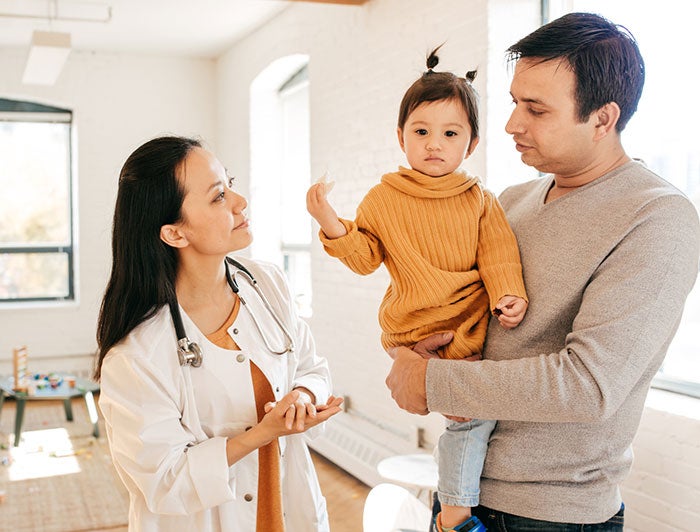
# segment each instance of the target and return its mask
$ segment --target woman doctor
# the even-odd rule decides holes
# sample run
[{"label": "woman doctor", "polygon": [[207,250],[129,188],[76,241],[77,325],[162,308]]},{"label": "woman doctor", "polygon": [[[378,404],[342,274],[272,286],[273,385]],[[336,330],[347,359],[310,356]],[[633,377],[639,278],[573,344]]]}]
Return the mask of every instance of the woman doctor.
[{"label": "woman doctor", "polygon": [[[225,264],[227,254],[247,247],[253,240],[245,213],[246,200],[230,188],[230,179],[221,163],[196,140],[178,137],[161,137],[145,143],[130,155],[121,170],[113,227],[113,264],[98,320],[96,378],[101,380],[100,406],[103,413],[114,464],[130,495],[129,531],[275,531],[300,532],[328,530],[327,513],[303,434],[340,411],[341,399],[330,396],[331,382],[326,360],[316,354],[313,340],[305,322],[297,317],[293,301],[280,270],[270,265],[241,259],[239,265]],[[185,335],[192,344],[189,358],[178,355],[178,339]],[[255,280],[262,294],[257,293],[245,271]],[[181,316],[181,330],[176,332],[177,315]]]}]

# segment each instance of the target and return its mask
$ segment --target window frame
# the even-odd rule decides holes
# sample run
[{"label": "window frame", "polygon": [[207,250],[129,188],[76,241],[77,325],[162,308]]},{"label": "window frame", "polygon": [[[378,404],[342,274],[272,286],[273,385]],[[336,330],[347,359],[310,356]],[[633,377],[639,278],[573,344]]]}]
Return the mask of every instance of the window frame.
[{"label": "window frame", "polygon": [[67,294],[60,296],[40,296],[13,298],[0,297],[0,305],[5,306],[35,302],[58,302],[75,301],[75,230],[73,158],[73,112],[68,109],[60,108],[33,102],[17,100],[6,98],[0,98],[0,122],[39,123],[58,123],[67,124],[68,128],[67,140],[68,160],[67,192],[68,210],[68,240],[66,244],[49,245],[24,243],[15,243],[11,245],[0,243],[0,255],[23,254],[65,254],[67,259]]}]

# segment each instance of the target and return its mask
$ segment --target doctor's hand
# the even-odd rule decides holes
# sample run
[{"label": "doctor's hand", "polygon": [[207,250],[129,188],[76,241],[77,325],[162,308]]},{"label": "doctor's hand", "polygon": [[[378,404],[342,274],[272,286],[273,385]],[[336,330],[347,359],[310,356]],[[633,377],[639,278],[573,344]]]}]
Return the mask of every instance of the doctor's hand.
[{"label": "doctor's hand", "polygon": [[281,431],[277,436],[300,433],[327,420],[334,415],[341,411],[340,406],[344,400],[340,397],[330,396],[326,404],[314,406],[308,393],[297,389],[284,396],[280,401],[267,403],[264,407],[266,414],[260,424],[269,423]]},{"label": "doctor's hand", "polygon": [[316,416],[315,395],[309,390],[303,387],[299,387],[294,389],[294,390],[299,392],[297,398],[290,408],[290,414],[293,410],[294,416],[293,426],[298,430],[303,431],[306,424],[306,418],[308,417],[312,418]]},{"label": "doctor's hand", "polygon": [[387,351],[394,361],[390,371],[385,381],[387,386],[391,391],[392,397],[400,408],[416,414],[425,415],[429,413],[426,394],[425,383],[428,360],[417,353],[405,347],[394,347]]},{"label": "doctor's hand", "polygon": [[317,405],[315,416],[307,416],[305,407],[301,425],[295,422],[297,418],[297,409],[296,404],[302,392],[294,390],[283,397],[280,401],[267,403],[264,407],[266,414],[259,423],[241,433],[226,438],[226,453],[229,466],[235,463],[254,450],[268,444],[279,437],[303,432],[325,421],[334,415],[341,411],[342,398],[330,396],[325,405]]}]

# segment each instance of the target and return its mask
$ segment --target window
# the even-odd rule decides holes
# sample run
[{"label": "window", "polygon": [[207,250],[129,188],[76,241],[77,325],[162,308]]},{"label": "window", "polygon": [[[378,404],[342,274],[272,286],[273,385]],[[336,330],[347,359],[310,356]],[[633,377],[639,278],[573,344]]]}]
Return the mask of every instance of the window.
[{"label": "window", "polygon": [[311,316],[311,229],[310,218],[299,208],[304,209],[306,192],[310,185],[309,98],[308,68],[304,66],[284,83],[279,90],[279,96],[281,109],[282,149],[281,155],[286,176],[282,181],[282,204],[281,250],[283,258],[283,267],[295,292],[300,314],[304,316]]},{"label": "window", "polygon": [[310,164],[308,55],[297,54],[278,59],[261,72],[251,85],[251,170],[249,211],[256,226],[256,234],[250,249],[253,257],[275,263],[282,267],[287,277],[301,316],[311,317],[311,219],[305,208],[305,196],[310,183]]},{"label": "window", "polygon": [[[689,81],[693,67],[688,61],[694,47],[695,26],[700,10],[700,5],[679,0],[668,0],[662,4],[623,0],[612,2],[605,0],[568,0],[543,2],[544,7],[549,4],[549,21],[568,12],[581,11],[599,13],[614,22],[625,26],[636,38],[645,61],[646,77],[644,90],[637,113],[633,116],[622,137],[627,152],[630,156],[642,159],[651,169],[686,193],[700,211],[700,152],[697,147],[695,126],[700,122],[700,111],[695,103],[695,85]],[[654,386],[700,397],[700,334],[700,279],[687,300],[682,322],[665,360]],[[665,15],[670,23],[662,23]]]},{"label": "window", "polygon": [[0,99],[0,187],[3,205],[0,211],[0,302],[69,300],[74,299],[72,217],[71,163],[71,127],[72,115],[70,111],[28,102]]}]

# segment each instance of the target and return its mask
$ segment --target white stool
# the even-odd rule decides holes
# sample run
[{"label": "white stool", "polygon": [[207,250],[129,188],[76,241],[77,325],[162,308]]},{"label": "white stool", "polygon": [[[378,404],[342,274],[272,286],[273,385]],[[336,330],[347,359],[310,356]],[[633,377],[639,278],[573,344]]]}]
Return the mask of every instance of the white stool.
[{"label": "white stool", "polygon": [[378,485],[371,489],[366,499],[363,512],[363,532],[424,532],[430,526],[431,512],[429,508],[406,489],[393,484],[384,483]]},{"label": "white stool", "polygon": [[387,458],[378,463],[377,468],[379,475],[388,480],[400,485],[416,491],[416,496],[420,499],[424,491],[427,491],[427,506],[432,507],[432,493],[437,489],[438,477],[438,466],[432,454],[417,454],[399,455]]}]

